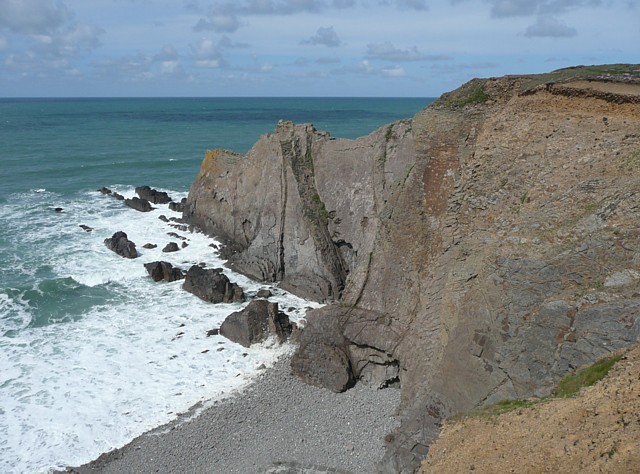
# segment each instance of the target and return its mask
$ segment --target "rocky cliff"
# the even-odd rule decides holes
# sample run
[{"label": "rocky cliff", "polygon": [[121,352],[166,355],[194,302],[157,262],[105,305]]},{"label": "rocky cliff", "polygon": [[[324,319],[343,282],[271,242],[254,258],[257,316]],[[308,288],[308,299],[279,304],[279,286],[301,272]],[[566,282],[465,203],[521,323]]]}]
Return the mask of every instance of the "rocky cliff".
[{"label": "rocky cliff", "polygon": [[402,385],[401,428],[387,437],[388,453],[380,470],[387,472],[414,472],[444,416],[504,398],[544,395],[565,372],[640,339],[640,66],[618,66],[564,69],[547,75],[475,80],[444,96],[411,119],[390,124],[359,140],[334,139],[310,126],[280,122],[274,133],[263,136],[245,157],[228,151],[208,152],[186,203],[184,218],[226,241],[232,268],[259,279],[278,282],[292,292],[332,304],[310,313],[292,364],[294,371],[310,383],[341,391],[359,379],[378,387]]}]

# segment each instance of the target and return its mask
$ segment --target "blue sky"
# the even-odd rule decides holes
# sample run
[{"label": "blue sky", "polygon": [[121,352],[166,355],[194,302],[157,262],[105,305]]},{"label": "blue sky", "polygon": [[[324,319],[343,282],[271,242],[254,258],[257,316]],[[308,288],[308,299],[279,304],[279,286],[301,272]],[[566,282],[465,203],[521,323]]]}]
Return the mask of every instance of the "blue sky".
[{"label": "blue sky", "polygon": [[99,96],[407,96],[424,97],[437,96],[475,77],[544,72],[573,65],[608,63],[640,63],[640,0],[235,0],[0,0],[0,97]]}]

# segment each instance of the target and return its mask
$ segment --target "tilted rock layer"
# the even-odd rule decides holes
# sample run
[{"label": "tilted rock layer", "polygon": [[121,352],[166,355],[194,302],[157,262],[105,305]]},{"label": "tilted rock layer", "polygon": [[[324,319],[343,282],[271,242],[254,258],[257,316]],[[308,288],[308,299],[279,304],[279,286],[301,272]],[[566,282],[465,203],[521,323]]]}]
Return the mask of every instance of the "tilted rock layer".
[{"label": "tilted rock layer", "polygon": [[[334,139],[310,126],[281,122],[274,133],[263,136],[245,156],[220,150],[208,153],[188,196],[184,218],[226,241],[231,252],[230,265],[238,271],[266,281],[281,281],[283,287],[303,296],[334,303],[311,313],[293,368],[311,383],[341,391],[359,376],[380,387],[397,379],[402,387],[402,426],[387,438],[389,449],[381,470],[389,472],[412,472],[418,465],[443,416],[501,399],[546,394],[555,381],[568,371],[640,338],[640,84],[623,76],[624,83],[565,79],[561,84],[525,76],[473,81],[443,97],[411,119],[393,123],[357,140]],[[335,387],[337,363],[347,368],[340,376],[344,386]]]}]

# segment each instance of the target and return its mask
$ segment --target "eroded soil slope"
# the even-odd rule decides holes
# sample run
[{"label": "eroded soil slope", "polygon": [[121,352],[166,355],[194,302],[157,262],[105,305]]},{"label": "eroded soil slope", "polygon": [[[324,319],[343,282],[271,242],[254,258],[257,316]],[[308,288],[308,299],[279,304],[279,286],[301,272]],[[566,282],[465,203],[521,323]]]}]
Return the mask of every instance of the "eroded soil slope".
[{"label": "eroded soil slope", "polygon": [[438,439],[432,446],[420,473],[506,473],[510,472],[525,473],[552,472],[575,473],[640,473],[640,346],[635,346],[614,367],[606,378],[574,398],[556,399],[491,418],[471,417],[455,422],[446,422]]}]

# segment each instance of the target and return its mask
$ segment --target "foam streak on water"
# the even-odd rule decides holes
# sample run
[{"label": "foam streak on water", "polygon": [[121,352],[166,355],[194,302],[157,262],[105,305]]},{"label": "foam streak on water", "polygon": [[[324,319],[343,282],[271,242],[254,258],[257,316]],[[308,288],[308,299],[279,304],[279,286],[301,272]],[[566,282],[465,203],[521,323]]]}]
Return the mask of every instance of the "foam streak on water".
[{"label": "foam streak on water", "polygon": [[[209,267],[219,267],[224,263],[209,245],[214,241],[203,234],[181,231],[158,219],[158,215],[180,217],[162,204],[148,214],[126,208],[122,202],[93,191],[65,198],[40,189],[10,196],[1,204],[4,228],[0,240],[0,398],[0,472],[42,472],[90,461],[101,453],[120,446],[149,429],[169,421],[199,401],[218,398],[247,383],[258,371],[260,364],[268,365],[285,349],[269,343],[245,349],[219,336],[206,337],[208,329],[217,328],[227,315],[241,308],[241,304],[210,305],[181,289],[182,282],[153,283],[142,264],[161,259],[185,269],[202,261]],[[103,240],[121,229],[136,243],[141,257],[131,260],[119,257],[104,246]],[[302,318],[306,306],[318,306],[277,289],[275,298],[294,320]],[[170,231],[185,237],[189,246],[176,253],[161,253],[165,243],[179,240],[166,234]],[[263,286],[225,269],[231,280],[239,283],[250,296]],[[112,187],[127,197],[135,195],[131,187]],[[146,242],[158,244],[155,250],[142,249]],[[81,223],[94,229],[89,234],[79,227]],[[185,196],[169,191],[175,201]],[[54,207],[62,207],[64,212],[54,212]]]}]

